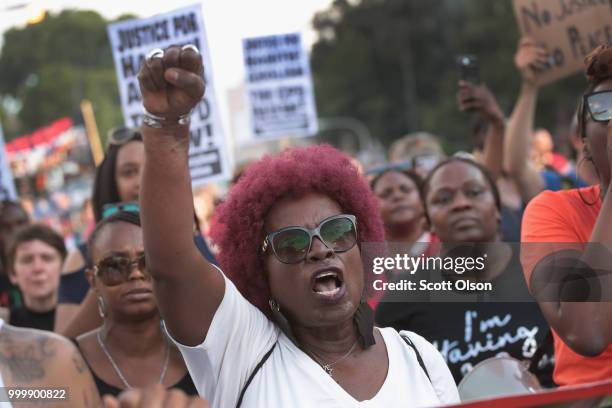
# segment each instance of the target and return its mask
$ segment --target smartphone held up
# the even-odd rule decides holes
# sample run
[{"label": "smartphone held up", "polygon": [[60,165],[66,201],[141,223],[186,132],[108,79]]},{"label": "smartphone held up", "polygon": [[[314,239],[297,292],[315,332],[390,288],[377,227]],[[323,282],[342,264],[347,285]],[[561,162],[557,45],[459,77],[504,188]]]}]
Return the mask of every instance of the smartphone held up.
[{"label": "smartphone held up", "polygon": [[458,71],[459,80],[465,81],[470,83],[477,86],[480,82],[480,72],[478,60],[476,56],[472,55],[459,55],[456,60],[457,67]]}]

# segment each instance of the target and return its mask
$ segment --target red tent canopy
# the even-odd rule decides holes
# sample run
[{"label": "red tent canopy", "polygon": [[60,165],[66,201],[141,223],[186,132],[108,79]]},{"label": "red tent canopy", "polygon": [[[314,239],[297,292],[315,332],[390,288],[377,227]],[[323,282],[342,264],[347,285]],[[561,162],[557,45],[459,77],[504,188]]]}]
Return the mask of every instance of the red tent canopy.
[{"label": "red tent canopy", "polygon": [[49,125],[39,129],[30,134],[19,137],[6,144],[6,148],[7,152],[12,153],[28,150],[41,145],[48,145],[54,141],[64,132],[73,127],[73,122],[70,118],[66,117],[57,120]]}]

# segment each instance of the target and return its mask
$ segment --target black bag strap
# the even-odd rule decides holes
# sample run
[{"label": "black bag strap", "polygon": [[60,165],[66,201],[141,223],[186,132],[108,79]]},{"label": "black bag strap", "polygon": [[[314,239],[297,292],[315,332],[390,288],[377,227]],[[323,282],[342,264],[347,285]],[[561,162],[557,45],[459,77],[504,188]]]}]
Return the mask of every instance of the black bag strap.
[{"label": "black bag strap", "polygon": [[419,364],[425,373],[431,384],[431,382],[432,382],[427,369],[421,356],[418,350],[414,344],[408,336],[400,334],[402,338],[406,343],[408,345],[413,349],[416,355],[417,360]]},{"label": "black bag strap", "polygon": [[254,377],[258,372],[270,356],[275,348],[277,342],[275,342],[268,352],[265,354],[261,360],[255,367],[241,391],[240,394],[239,399],[236,405],[236,408],[240,407],[246,391],[248,387],[252,381]]}]

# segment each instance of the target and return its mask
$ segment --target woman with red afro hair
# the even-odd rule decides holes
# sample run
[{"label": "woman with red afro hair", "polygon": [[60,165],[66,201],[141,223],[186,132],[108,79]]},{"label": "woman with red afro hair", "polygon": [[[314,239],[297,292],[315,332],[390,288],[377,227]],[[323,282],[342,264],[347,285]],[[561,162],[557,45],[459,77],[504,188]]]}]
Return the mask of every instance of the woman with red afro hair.
[{"label": "woman with red afro hair", "polygon": [[[339,204],[344,213],[352,214],[356,217],[359,242],[380,242],[384,240],[384,234],[375,199],[363,177],[359,174],[349,157],[328,145],[288,149],[276,157],[268,156],[248,167],[236,185],[231,189],[227,200],[216,209],[215,222],[211,232],[213,240],[220,247],[219,261],[223,270],[247,299],[267,314],[270,310],[269,305],[270,293],[260,252],[261,244],[265,237],[264,219],[274,205],[283,197],[300,197],[312,192],[323,194]],[[374,274],[365,274],[366,279],[371,278]]]},{"label": "woman with red afro hair", "polygon": [[367,405],[371,407],[430,406],[459,402],[456,386],[440,354],[430,343],[414,333],[374,328],[372,311],[364,300],[368,285],[361,254],[363,242],[383,242],[383,228],[377,212],[376,200],[365,181],[347,156],[327,145],[289,150],[249,166],[217,213],[213,236],[221,250],[219,261],[227,276],[200,255],[191,238],[193,205],[189,171],[189,113],[201,99],[204,91],[200,53],[192,45],[153,51],[145,61],[139,75],[145,113],[143,131],[146,157],[140,198],[148,272],[153,276],[158,301],[167,329],[181,351],[199,393],[210,401],[211,407],[342,407]]}]

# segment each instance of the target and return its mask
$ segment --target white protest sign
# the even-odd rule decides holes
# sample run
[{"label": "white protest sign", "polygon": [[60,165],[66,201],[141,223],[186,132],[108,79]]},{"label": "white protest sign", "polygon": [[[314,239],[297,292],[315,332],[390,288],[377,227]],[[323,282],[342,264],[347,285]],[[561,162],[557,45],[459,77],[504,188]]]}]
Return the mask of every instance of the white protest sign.
[{"label": "white protest sign", "polygon": [[2,128],[0,125],[0,200],[9,200],[16,201],[18,199],[11,170],[9,164],[7,155],[5,149],[4,138]]},{"label": "white protest sign", "polygon": [[141,64],[148,52],[155,48],[164,49],[171,45],[195,44],[201,52],[205,69],[205,81],[207,85],[204,98],[194,110],[191,116],[189,163],[193,186],[196,187],[215,180],[226,179],[230,177],[226,146],[220,119],[218,106],[212,79],[210,57],[205,34],[205,29],[200,4],[144,19],[127,20],[109,25],[108,32],[113,52],[118,79],[122,108],[126,125],[132,127],[141,126],[143,107],[137,76]]},{"label": "white protest sign", "polygon": [[247,92],[249,104],[253,139],[259,140],[291,136],[297,137],[313,135],[319,130],[308,56],[302,46],[300,33],[289,33],[289,34],[243,39],[244,58],[247,75]]}]

